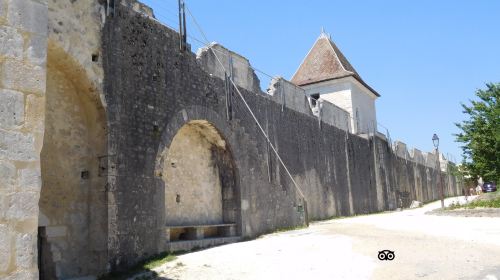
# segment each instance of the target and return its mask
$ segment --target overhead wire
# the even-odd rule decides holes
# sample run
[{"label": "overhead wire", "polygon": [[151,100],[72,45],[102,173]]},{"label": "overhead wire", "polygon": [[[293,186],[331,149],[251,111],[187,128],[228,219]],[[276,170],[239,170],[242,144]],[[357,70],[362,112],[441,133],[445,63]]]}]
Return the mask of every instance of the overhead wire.
[{"label": "overhead wire", "polygon": [[[155,9],[155,13],[161,17],[161,20],[157,19],[161,23],[174,30],[178,30],[178,27],[173,27],[178,25],[178,18],[177,20],[178,11],[174,10],[174,7],[170,8],[164,1],[150,0],[155,3],[155,6],[159,6],[161,9]],[[212,47],[212,42],[209,41],[206,35],[201,28],[201,27],[192,13],[186,5],[186,10],[189,14],[191,19],[196,27],[203,38],[203,40],[187,33],[187,37],[191,40],[191,45],[194,42],[198,43],[197,45],[203,48],[209,48],[212,52],[216,52],[228,58],[228,54],[218,49]],[[272,80],[278,77],[278,75],[272,75],[262,70],[251,65],[248,65],[248,67]],[[377,121],[376,124],[386,130],[386,138],[392,142],[390,134],[390,129],[383,124]],[[347,116],[351,121],[356,122],[356,118],[348,113]],[[376,127],[373,134],[380,133]],[[349,131],[349,126],[345,128]],[[394,143],[390,143],[391,147]]]},{"label": "overhead wire", "polygon": [[[285,170],[286,171],[294,186],[306,205],[307,205],[307,200],[303,192],[298,184],[294,179],[278,152],[271,141],[268,135],[261,125],[259,121],[250,107],[247,102],[243,95],[234,81],[232,77],[229,77],[229,80],[234,87],[239,96],[242,101],[258,127],[276,156],[278,160]],[[192,19],[202,36],[206,43],[206,44],[210,45],[210,42],[207,37],[200,25],[190,10],[188,6],[186,6],[186,10]],[[225,67],[217,55],[215,51],[212,51],[216,59],[223,70],[227,73]],[[213,50],[213,47],[210,46],[210,50]]]}]

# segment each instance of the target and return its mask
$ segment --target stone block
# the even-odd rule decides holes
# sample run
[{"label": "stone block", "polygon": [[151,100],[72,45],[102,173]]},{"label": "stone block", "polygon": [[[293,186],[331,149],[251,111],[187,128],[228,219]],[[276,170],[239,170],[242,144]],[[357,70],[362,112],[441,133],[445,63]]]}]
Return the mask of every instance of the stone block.
[{"label": "stone block", "polygon": [[32,168],[28,169],[22,169],[18,172],[20,173],[19,178],[19,186],[20,186],[22,190],[28,190],[39,191],[41,188],[41,176],[40,169],[38,168]]},{"label": "stone block", "polygon": [[12,189],[15,185],[16,181],[16,167],[12,164],[6,161],[0,161],[0,191],[8,191]]},{"label": "stone block", "polygon": [[269,86],[268,93],[275,102],[293,110],[303,113],[307,115],[311,115],[311,108],[306,95],[305,90],[297,86],[281,77],[276,77],[271,80],[271,82]]},{"label": "stone block", "polygon": [[227,237],[236,236],[236,226],[234,225],[230,225],[232,226],[229,226],[221,228],[221,230],[222,236]]},{"label": "stone block", "polygon": [[16,271],[9,275],[4,279],[1,280],[38,280],[39,278],[38,271]]},{"label": "stone block", "polygon": [[34,219],[38,220],[38,206],[39,194],[34,192],[25,192],[21,193],[15,193],[9,196],[8,208],[6,214],[8,219],[16,220],[21,221],[30,219]]},{"label": "stone block", "polygon": [[166,242],[170,242],[170,228],[165,228],[165,232]]},{"label": "stone block", "polygon": [[23,55],[24,41],[23,36],[16,29],[6,26],[0,26],[0,56],[10,57],[17,59],[22,59]]},{"label": "stone block", "polygon": [[6,19],[7,15],[7,11],[8,7],[7,4],[7,0],[0,0],[0,23],[3,23]]},{"label": "stone block", "polygon": [[0,220],[5,219],[7,210],[8,208],[8,196],[4,193],[0,192]]},{"label": "stone block", "polygon": [[410,157],[407,149],[407,145],[404,143],[400,141],[395,141],[394,144],[393,148],[396,155],[401,158],[410,160]]},{"label": "stone block", "polygon": [[[230,50],[215,42],[198,50],[197,55],[197,59],[202,67],[206,72],[222,79],[224,79],[224,69],[219,65],[222,63],[225,69],[231,69],[230,65],[232,60],[233,74],[233,80],[235,84],[250,91],[261,92],[259,79],[252,68],[248,59]],[[214,52],[210,49],[214,49],[219,59],[215,58]]]},{"label": "stone block", "polygon": [[0,273],[5,272],[8,268],[10,264],[11,254],[11,244],[10,231],[7,225],[3,224],[0,224]]},{"label": "stone block", "polygon": [[421,151],[417,149],[414,148],[410,150],[410,156],[412,160],[413,161],[419,164],[425,164],[425,161],[424,156],[423,156]]},{"label": "stone block", "polygon": [[48,9],[46,4],[42,4],[32,0],[8,0],[8,8],[7,19],[9,24],[13,26],[21,29],[28,32],[46,35],[48,30]]},{"label": "stone block", "polygon": [[38,222],[38,226],[41,227],[45,227],[49,225],[50,223],[50,221],[46,215],[42,213],[41,209],[39,212]]},{"label": "stone block", "polygon": [[5,159],[23,161],[31,161],[36,160],[40,157],[35,148],[35,141],[33,135],[29,134],[25,134],[18,132],[7,131],[0,129],[0,159]]},{"label": "stone block", "polygon": [[47,237],[52,238],[58,237],[62,237],[66,236],[67,232],[67,230],[66,226],[48,226],[50,227],[46,227],[46,233]]},{"label": "stone block", "polygon": [[31,94],[26,97],[26,108],[25,113],[26,111],[25,127],[30,131],[39,132],[44,133],[45,105],[45,97],[41,97],[33,94]]},{"label": "stone block", "polygon": [[430,168],[436,168],[437,164],[437,157],[435,153],[423,153],[423,156],[425,160],[425,165]]},{"label": "stone block", "polygon": [[26,55],[27,61],[33,65],[43,66],[46,64],[47,56],[47,36],[43,35],[33,34],[28,41],[28,45],[26,51]]},{"label": "stone block", "polygon": [[26,233],[18,233],[16,239],[16,266],[22,268],[27,269],[35,266],[37,260],[36,249],[37,239],[34,234]]},{"label": "stone block", "polygon": [[55,245],[51,245],[50,249],[52,256],[53,261],[56,262],[57,262],[61,261],[62,257],[61,249],[60,249]]},{"label": "stone block", "polygon": [[21,125],[24,121],[24,94],[15,91],[9,90],[0,90],[0,128],[6,129]]},{"label": "stone block", "polygon": [[7,59],[1,64],[0,75],[0,82],[3,86],[3,87],[8,89],[17,90],[28,93],[35,93],[44,94],[46,86],[46,72],[45,67],[28,65],[25,64],[21,61],[11,59]]}]

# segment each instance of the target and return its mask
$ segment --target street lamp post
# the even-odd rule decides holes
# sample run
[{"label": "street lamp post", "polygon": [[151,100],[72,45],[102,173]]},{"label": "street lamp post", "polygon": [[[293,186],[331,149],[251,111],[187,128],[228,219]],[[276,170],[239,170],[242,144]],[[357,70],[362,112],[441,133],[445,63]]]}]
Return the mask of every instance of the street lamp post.
[{"label": "street lamp post", "polygon": [[432,138],[433,144],[435,148],[435,153],[437,157],[437,162],[438,182],[440,192],[441,206],[444,210],[444,194],[443,185],[441,179],[441,170],[440,166],[439,149],[438,151],[439,143],[439,136],[438,138],[437,134],[434,134]]}]

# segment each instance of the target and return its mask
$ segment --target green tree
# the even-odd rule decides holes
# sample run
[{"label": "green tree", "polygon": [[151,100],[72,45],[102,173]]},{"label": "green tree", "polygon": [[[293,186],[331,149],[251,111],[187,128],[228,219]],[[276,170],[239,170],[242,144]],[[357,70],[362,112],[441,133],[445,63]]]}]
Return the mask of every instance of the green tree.
[{"label": "green tree", "polygon": [[470,101],[470,106],[462,104],[463,109],[463,113],[468,115],[468,119],[455,125],[462,131],[455,135],[457,142],[463,143],[463,165],[467,174],[475,178],[482,177],[486,181],[495,181],[500,184],[500,106],[499,102],[500,96],[500,84],[489,83],[484,90],[481,89],[476,91],[477,101]]}]

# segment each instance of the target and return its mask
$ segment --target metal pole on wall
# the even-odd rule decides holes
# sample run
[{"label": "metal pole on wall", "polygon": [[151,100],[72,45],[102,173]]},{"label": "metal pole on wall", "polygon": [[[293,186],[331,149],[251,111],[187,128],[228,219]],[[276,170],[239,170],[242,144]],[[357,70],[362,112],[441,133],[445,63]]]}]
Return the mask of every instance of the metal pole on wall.
[{"label": "metal pole on wall", "polygon": [[183,0],[178,0],[179,16],[179,26],[180,46],[180,50],[185,52],[187,43],[186,28],[185,9],[185,5]]},{"label": "metal pole on wall", "polygon": [[440,164],[439,152],[438,148],[436,148],[437,162],[438,181],[438,183],[440,192],[441,208],[444,208],[444,195],[442,178]]},{"label": "metal pole on wall", "polygon": [[106,12],[108,17],[109,16],[114,16],[115,8],[115,0],[108,0],[107,3]]},{"label": "metal pole on wall", "polygon": [[438,147],[439,145],[439,138],[436,133],[435,135],[434,133],[432,140],[434,145],[436,149],[437,163],[438,181],[440,194],[441,204],[441,208],[445,209],[444,208],[444,194],[442,181],[441,176],[440,159]]}]

